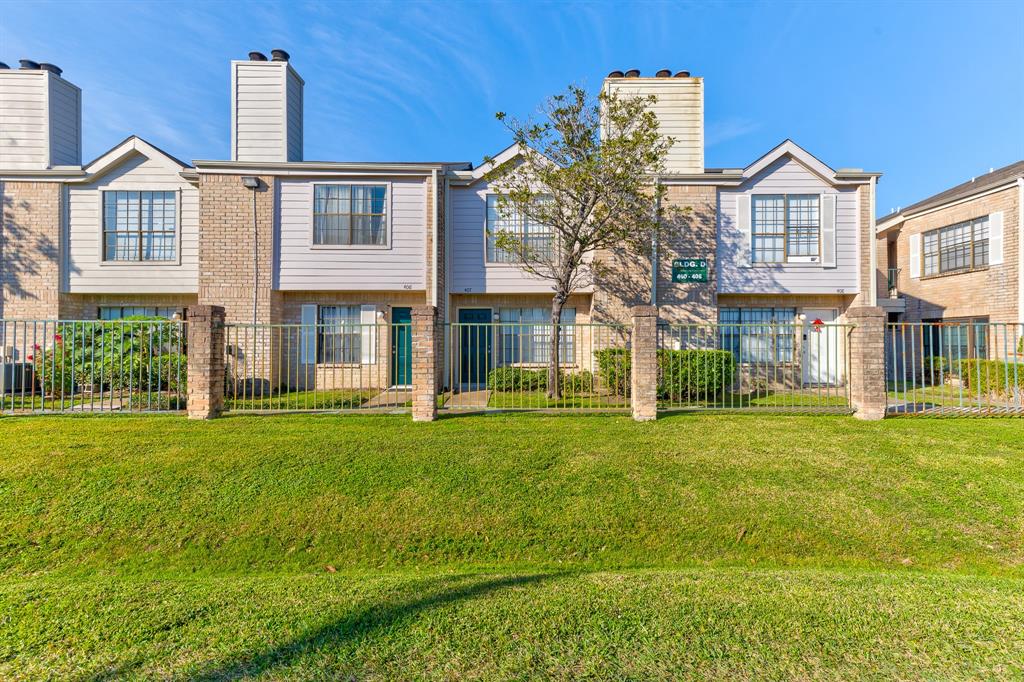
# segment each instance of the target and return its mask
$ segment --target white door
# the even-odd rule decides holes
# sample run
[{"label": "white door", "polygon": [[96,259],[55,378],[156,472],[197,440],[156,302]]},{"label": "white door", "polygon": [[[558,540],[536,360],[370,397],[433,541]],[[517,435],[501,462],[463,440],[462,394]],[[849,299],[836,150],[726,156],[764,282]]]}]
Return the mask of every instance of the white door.
[{"label": "white door", "polygon": [[836,309],[804,309],[805,316],[802,345],[803,349],[803,381],[804,385],[835,386],[841,384],[843,377],[843,365],[842,360],[845,356],[844,347],[843,328],[836,325],[837,313]]}]

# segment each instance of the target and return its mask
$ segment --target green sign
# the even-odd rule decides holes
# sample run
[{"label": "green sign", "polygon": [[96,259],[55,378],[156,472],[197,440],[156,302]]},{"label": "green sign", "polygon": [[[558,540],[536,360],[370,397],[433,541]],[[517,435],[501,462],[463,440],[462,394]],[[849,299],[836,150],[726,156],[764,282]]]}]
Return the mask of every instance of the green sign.
[{"label": "green sign", "polygon": [[708,282],[708,262],[706,258],[685,258],[672,260],[672,282],[677,283]]}]

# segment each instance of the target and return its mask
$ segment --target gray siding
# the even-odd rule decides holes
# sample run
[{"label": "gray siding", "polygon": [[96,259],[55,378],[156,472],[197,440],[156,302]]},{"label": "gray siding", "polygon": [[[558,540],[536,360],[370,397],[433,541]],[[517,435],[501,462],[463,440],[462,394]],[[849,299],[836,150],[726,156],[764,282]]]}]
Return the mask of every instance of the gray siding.
[{"label": "gray siding", "polygon": [[46,100],[47,72],[36,71],[28,72],[13,70],[1,70],[0,75],[0,169],[45,169],[48,163],[47,116]]},{"label": "gray siding", "polygon": [[[400,291],[425,289],[427,204],[427,181],[422,178],[332,178],[280,178],[278,187],[280,212],[278,230],[278,256],[275,271],[275,287],[284,290]],[[361,247],[314,247],[312,242],[314,183],[345,183],[364,182],[387,183],[389,187],[387,207],[390,223],[389,246],[385,248]]]},{"label": "gray siding", "polygon": [[[65,289],[72,293],[194,293],[198,291],[198,205],[198,190],[180,177],[178,171],[161,162],[136,153],[119,167],[90,184],[70,186],[68,192],[68,257],[65,269]],[[179,191],[179,263],[104,264],[102,260],[101,237],[101,191],[120,189],[166,191]]]},{"label": "gray siding", "polygon": [[622,97],[629,97],[655,95],[657,102],[651,107],[659,122],[659,132],[664,136],[673,138],[674,142],[667,155],[665,162],[666,171],[680,173],[702,173],[704,168],[703,83],[702,78],[630,78],[626,79],[609,79],[606,83],[606,88]]},{"label": "gray siding", "polygon": [[81,91],[76,87],[61,79],[51,76],[49,101],[50,113],[50,128],[51,164],[56,165],[81,165],[80,137],[81,123]]},{"label": "gray siding", "polygon": [[287,87],[287,149],[288,161],[303,161],[303,84],[297,75],[288,69]]},{"label": "gray siding", "polygon": [[284,123],[283,116],[284,86],[283,69],[280,65],[269,63],[243,63],[235,63],[235,71],[234,159],[244,161],[274,162],[284,160]]},{"label": "gray siding", "polygon": [[553,290],[549,282],[529,275],[512,264],[486,264],[485,244],[487,183],[482,181],[470,187],[452,188],[451,210],[452,242],[450,246],[451,257],[450,288],[451,293],[548,293]]},{"label": "gray siding", "polygon": [[[787,155],[735,190],[720,190],[718,194],[719,236],[717,248],[717,261],[719,265],[718,288],[719,293],[832,293],[854,294],[859,292],[858,265],[859,261],[858,244],[859,205],[856,188],[836,188]],[[836,194],[836,267],[825,267],[819,264],[744,265],[749,247],[738,217],[738,197],[742,195],[783,193]]]}]

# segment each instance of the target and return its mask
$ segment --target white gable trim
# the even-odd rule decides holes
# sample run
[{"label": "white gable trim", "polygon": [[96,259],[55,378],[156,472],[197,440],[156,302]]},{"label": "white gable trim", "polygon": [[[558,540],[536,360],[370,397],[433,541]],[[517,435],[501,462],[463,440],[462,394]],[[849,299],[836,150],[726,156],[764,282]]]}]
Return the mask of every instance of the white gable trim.
[{"label": "white gable trim", "polygon": [[522,151],[521,147],[518,143],[514,143],[497,154],[489,161],[479,166],[472,171],[472,177],[475,179],[481,179],[488,173],[494,169],[522,155]]},{"label": "white gable trim", "polygon": [[763,171],[780,158],[789,156],[830,184],[843,184],[837,180],[835,171],[792,141],[787,139],[772,150],[744,169],[743,174],[744,180],[749,180]]},{"label": "white gable trim", "polygon": [[173,172],[178,173],[188,170],[188,166],[181,163],[161,150],[142,139],[136,136],[132,136],[103,155],[85,167],[86,177],[77,182],[92,182],[115,169],[134,155],[140,154],[163,165]]}]

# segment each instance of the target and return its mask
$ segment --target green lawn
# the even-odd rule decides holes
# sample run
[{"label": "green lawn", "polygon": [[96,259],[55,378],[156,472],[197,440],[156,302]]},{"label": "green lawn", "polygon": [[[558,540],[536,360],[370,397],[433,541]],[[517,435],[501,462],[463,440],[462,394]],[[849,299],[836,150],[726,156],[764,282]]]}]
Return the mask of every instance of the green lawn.
[{"label": "green lawn", "polygon": [[730,678],[1014,678],[1024,676],[1024,448],[1020,421],[902,419],[868,424],[844,417],[674,415],[643,425],[622,416],[493,415],[456,417],[419,425],[405,416],[284,415],[191,422],[176,416],[43,417],[0,419],[0,679],[77,678],[265,679]]}]

